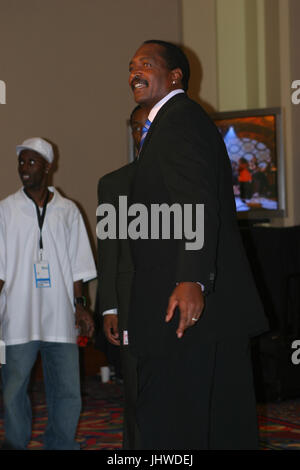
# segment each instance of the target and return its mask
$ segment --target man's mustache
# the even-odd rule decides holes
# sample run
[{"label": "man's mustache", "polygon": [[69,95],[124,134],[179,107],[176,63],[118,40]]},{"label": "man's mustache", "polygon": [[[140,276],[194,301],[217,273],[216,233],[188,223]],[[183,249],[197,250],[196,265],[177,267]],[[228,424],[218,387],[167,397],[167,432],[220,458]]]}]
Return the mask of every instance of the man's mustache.
[{"label": "man's mustache", "polygon": [[131,87],[133,90],[136,84],[141,84],[147,86],[149,85],[148,81],[139,77],[134,77],[132,81],[131,82]]}]

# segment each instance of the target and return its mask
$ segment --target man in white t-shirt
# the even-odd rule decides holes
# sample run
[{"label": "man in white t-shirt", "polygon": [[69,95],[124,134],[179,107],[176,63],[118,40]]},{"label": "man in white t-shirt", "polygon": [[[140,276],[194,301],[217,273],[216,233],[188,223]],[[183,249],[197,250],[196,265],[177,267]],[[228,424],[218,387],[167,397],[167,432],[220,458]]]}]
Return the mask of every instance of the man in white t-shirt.
[{"label": "man in white t-shirt", "polygon": [[85,299],[82,294],[82,283],[96,277],[96,269],[83,219],[76,205],[64,197],[53,187],[48,187],[48,174],[53,161],[53,148],[48,142],[40,138],[30,138],[17,148],[19,174],[24,187],[0,202],[0,286],[2,310],[0,314],[2,337],[6,345],[6,362],[2,367],[2,381],[4,408],[5,436],[3,448],[26,449],[31,437],[31,409],[27,391],[31,371],[40,350],[42,360],[48,410],[48,423],[45,435],[45,449],[80,449],[75,437],[81,406],[77,336],[79,326],[85,336],[92,336],[94,327],[92,317],[85,309]]}]

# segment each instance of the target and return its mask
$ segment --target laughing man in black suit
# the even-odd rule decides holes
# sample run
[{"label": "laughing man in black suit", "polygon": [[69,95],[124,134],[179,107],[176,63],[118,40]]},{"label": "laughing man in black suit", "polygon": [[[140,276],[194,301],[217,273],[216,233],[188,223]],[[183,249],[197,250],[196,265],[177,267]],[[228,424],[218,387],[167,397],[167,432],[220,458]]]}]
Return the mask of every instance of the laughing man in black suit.
[{"label": "laughing man in black suit", "polygon": [[141,436],[141,449],[256,449],[258,444],[256,412],[248,338],[265,330],[267,324],[242,245],[237,225],[230,163],[223,141],[217,129],[201,107],[187,97],[189,64],[181,49],[172,44],[161,41],[146,41],[133,56],[129,68],[129,83],[136,102],[146,110],[151,124],[142,146],[133,180],[130,203],[140,203],[147,207],[150,215],[152,204],[179,204],[184,214],[184,205],[189,204],[195,212],[196,205],[204,204],[204,245],[187,249],[188,240],[185,232],[181,240],[145,237],[130,240],[135,272],[133,281],[129,322],[129,342],[138,362],[138,384],[137,419]]}]

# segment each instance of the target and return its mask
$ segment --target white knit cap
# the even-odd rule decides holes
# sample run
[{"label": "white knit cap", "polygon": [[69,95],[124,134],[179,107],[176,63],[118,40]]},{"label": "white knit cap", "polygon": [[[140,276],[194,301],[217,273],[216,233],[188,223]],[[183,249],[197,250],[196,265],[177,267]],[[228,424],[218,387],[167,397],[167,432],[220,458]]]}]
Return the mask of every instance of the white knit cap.
[{"label": "white knit cap", "polygon": [[37,152],[45,159],[51,164],[53,161],[54,157],[52,145],[43,139],[38,137],[27,139],[22,143],[23,144],[17,146],[16,149],[18,157],[21,152],[22,151],[27,149],[29,150],[33,150]]}]

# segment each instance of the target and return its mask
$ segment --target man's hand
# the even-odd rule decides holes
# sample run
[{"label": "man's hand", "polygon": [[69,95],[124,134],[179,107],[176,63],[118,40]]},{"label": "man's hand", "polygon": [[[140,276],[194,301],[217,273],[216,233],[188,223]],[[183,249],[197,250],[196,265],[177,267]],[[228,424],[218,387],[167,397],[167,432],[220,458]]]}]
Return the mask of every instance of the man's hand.
[{"label": "man's hand", "polygon": [[169,299],[169,302],[165,319],[167,323],[173,318],[175,309],[178,305],[180,313],[180,320],[176,333],[178,338],[182,337],[186,329],[196,324],[202,313],[204,306],[204,299],[201,287],[200,285],[194,282],[182,282],[177,285]]},{"label": "man's hand", "polygon": [[118,315],[116,314],[106,314],[105,316],[104,314],[103,324],[103,328],[105,335],[107,339],[111,344],[119,346],[120,344],[119,334],[118,327]]},{"label": "man's hand", "polygon": [[92,315],[89,311],[84,308],[81,304],[77,304],[76,307],[75,315],[76,323],[76,328],[80,328],[80,336],[86,336],[90,339],[93,335],[94,331],[94,323]]}]

